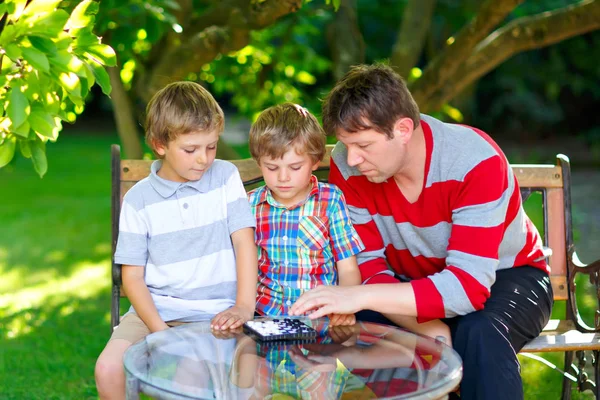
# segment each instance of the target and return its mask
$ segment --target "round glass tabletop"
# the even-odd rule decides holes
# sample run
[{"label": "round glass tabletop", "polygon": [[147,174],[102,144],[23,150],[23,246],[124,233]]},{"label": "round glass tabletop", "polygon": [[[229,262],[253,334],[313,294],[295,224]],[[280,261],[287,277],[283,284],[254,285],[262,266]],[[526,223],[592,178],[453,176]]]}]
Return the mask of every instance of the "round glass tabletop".
[{"label": "round glass tabletop", "polygon": [[234,332],[211,331],[209,322],[190,323],[153,334],[129,348],[124,357],[128,399],[138,399],[140,392],[157,399],[270,399],[274,400],[317,399],[442,399],[459,384],[462,374],[461,360],[456,352],[441,342],[391,326],[361,322],[349,327],[328,327],[326,319],[312,321],[300,318],[319,332],[318,337],[305,341],[262,342],[239,330]]}]

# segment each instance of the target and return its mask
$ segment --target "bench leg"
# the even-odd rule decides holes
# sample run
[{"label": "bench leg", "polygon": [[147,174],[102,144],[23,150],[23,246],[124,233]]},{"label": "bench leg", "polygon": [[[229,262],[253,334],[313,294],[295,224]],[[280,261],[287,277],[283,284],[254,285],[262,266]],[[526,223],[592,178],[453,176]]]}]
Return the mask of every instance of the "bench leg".
[{"label": "bench leg", "polygon": [[600,351],[594,349],[593,354],[593,362],[594,376],[595,388],[594,392],[596,400],[600,400],[600,363],[599,361]]},{"label": "bench leg", "polygon": [[[561,400],[571,400],[572,381],[565,376],[563,376],[562,395]],[[565,352],[565,358],[564,371],[569,372],[573,370],[573,358],[574,354],[571,350],[571,352]]]}]

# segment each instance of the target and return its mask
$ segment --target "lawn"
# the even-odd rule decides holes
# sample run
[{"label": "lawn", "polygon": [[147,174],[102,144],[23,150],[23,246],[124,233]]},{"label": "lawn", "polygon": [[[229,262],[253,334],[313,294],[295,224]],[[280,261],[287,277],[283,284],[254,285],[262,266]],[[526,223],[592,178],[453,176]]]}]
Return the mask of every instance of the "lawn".
[{"label": "lawn", "polygon": [[[110,144],[117,141],[116,134],[77,135],[70,133],[61,135],[59,142],[48,146],[49,172],[42,180],[35,174],[29,160],[21,159],[0,170],[0,352],[0,399],[97,399],[93,375],[94,362],[109,337],[110,275]],[[538,362],[522,358],[526,398],[551,400],[560,398],[561,375]],[[592,315],[589,295],[584,301],[588,317]],[[548,357],[561,367],[560,356]],[[574,395],[574,399],[591,398],[587,395]]]}]

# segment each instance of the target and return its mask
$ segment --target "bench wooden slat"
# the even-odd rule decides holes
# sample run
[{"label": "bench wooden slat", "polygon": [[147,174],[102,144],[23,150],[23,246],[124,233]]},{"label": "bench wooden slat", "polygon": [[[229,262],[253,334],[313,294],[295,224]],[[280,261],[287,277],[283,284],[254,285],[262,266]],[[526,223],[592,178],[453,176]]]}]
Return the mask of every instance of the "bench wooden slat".
[{"label": "bench wooden slat", "polygon": [[534,352],[559,352],[583,350],[597,350],[600,346],[600,334],[596,333],[582,333],[576,330],[572,330],[561,334],[553,335],[541,335],[526,345],[521,351],[529,353]]},{"label": "bench wooden slat", "polygon": [[521,187],[544,188],[562,188],[563,186],[561,166],[530,164],[511,164],[514,173]]}]

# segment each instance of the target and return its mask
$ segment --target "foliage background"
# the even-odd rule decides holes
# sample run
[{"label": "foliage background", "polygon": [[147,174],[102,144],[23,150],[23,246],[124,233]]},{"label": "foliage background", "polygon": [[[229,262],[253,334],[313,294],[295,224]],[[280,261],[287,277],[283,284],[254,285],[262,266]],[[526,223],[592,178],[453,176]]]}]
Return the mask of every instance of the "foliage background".
[{"label": "foliage background", "polygon": [[[118,121],[113,103],[121,94],[128,106],[140,153],[150,153],[141,143],[141,129],[149,79],[166,49],[165,40],[177,40],[177,26],[184,21],[179,4],[190,3],[199,30],[205,14],[214,11],[209,0],[182,2],[155,0],[101,0],[95,19],[95,34],[115,49],[118,67],[107,69],[113,87],[112,100],[106,97],[99,86],[90,87],[84,108],[73,126],[66,124],[58,141],[47,145],[49,170],[41,181],[28,160],[18,155],[0,171],[0,399],[84,399],[97,397],[93,377],[94,362],[109,336],[110,202],[109,145],[115,142],[127,147],[126,139],[116,133],[128,124]],[[361,49],[355,32],[359,32],[364,48],[351,56],[361,56],[366,63],[390,58],[398,39],[399,26],[410,0],[377,0],[340,1],[338,13],[326,1],[312,0],[261,29],[248,29],[246,44],[235,50],[223,45],[213,58],[184,75],[207,85],[227,112],[227,140],[235,155],[248,156],[243,144],[251,119],[263,108],[282,101],[296,101],[319,116],[320,100],[334,82],[341,56],[333,54],[332,36],[327,34],[328,27],[342,16],[349,19],[348,6],[355,10],[355,29],[341,36],[342,49]],[[439,117],[480,126],[504,145],[511,162],[553,162],[553,155],[562,150],[572,157],[575,172],[588,167],[597,183],[600,160],[600,123],[597,111],[600,96],[599,31],[591,31],[547,47],[517,54],[483,77],[434,112]],[[475,16],[483,2],[471,0],[437,0],[424,45],[408,77],[413,83],[446,44],[446,40]],[[523,359],[526,399],[558,399],[560,391],[560,374],[536,362]],[[520,18],[579,3],[565,0],[517,1],[502,25]],[[598,220],[598,214],[583,212],[575,201],[576,241],[593,240],[597,235],[582,235],[580,227]],[[581,305],[588,319],[593,317],[593,291],[580,281]],[[227,29],[224,24],[201,30],[206,41]],[[581,256],[584,261],[600,257],[593,242]],[[60,6],[71,11],[79,2],[63,1]],[[181,59],[167,56],[167,67],[173,68]],[[544,355],[560,366],[560,355]],[[269,0],[246,2],[256,8]],[[600,195],[597,189],[588,195],[592,200]],[[573,398],[590,398],[586,393]],[[224,7],[234,3],[222,0]]]}]

